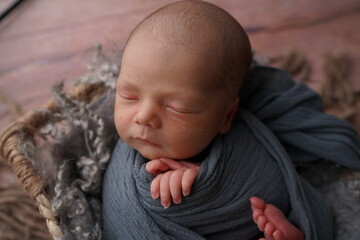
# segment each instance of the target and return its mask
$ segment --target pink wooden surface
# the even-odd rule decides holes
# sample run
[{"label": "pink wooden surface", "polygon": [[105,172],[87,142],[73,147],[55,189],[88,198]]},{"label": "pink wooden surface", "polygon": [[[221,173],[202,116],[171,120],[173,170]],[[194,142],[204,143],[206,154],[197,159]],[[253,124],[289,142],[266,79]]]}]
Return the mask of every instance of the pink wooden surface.
[{"label": "pink wooden surface", "polygon": [[[39,0],[27,0],[0,24],[0,91],[20,105],[23,111],[27,111],[43,105],[51,96],[50,89],[53,84],[63,79],[73,79],[86,71],[85,66],[92,57],[92,48],[95,43],[100,43],[106,51],[110,51],[114,48],[121,49],[131,29],[142,19],[154,10],[165,4],[175,1],[157,0],[63,0],[59,1]],[[249,34],[253,47],[257,53],[272,56],[291,48],[295,48],[304,53],[311,61],[315,68],[313,78],[319,80],[322,76],[321,67],[324,53],[328,52],[337,53],[346,53],[356,64],[350,76],[351,84],[360,91],[360,81],[355,77],[360,75],[360,28],[356,25],[360,24],[360,2],[356,0],[320,0],[316,1],[308,0],[259,0],[255,1],[247,0],[212,0],[208,2],[214,3],[228,11],[242,24]],[[10,110],[7,105],[0,103],[0,131],[12,120]]]}]

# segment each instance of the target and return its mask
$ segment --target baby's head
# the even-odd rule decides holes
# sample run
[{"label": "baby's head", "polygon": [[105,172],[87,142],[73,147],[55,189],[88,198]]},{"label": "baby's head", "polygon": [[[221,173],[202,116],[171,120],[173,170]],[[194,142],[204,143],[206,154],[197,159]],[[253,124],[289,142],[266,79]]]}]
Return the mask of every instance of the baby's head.
[{"label": "baby's head", "polygon": [[201,152],[212,140],[216,135],[226,133],[231,128],[231,124],[238,107],[239,101],[237,94],[251,62],[251,50],[249,41],[244,31],[236,20],[223,10],[209,3],[198,1],[183,1],[168,5],[154,12],[140,23],[132,33],[125,47],[120,74],[116,85],[115,124],[121,138],[147,158],[154,159],[163,157],[175,159],[184,159],[192,157]]}]

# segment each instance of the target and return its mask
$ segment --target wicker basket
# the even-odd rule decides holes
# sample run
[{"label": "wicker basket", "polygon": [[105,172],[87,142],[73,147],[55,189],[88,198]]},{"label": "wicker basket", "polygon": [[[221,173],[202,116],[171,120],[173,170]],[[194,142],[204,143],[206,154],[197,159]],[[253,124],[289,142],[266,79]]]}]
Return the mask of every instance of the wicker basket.
[{"label": "wicker basket", "polygon": [[[50,233],[54,239],[63,239],[63,234],[59,225],[59,219],[57,219],[51,209],[51,204],[49,200],[49,194],[47,191],[47,186],[46,181],[42,179],[34,165],[29,160],[19,147],[19,145],[24,138],[24,133],[26,136],[26,141],[32,141],[33,144],[36,144],[35,137],[41,127],[48,123],[50,116],[42,111],[31,111],[18,120],[7,127],[0,137],[1,155],[17,176],[25,189],[29,194],[31,198],[35,200],[41,214],[46,220],[47,226]],[[89,103],[97,99],[105,93],[107,89],[103,83],[97,83],[95,84],[82,84],[75,87],[69,92],[69,95],[76,100]],[[59,107],[54,98],[43,107],[50,115],[59,112]]]}]

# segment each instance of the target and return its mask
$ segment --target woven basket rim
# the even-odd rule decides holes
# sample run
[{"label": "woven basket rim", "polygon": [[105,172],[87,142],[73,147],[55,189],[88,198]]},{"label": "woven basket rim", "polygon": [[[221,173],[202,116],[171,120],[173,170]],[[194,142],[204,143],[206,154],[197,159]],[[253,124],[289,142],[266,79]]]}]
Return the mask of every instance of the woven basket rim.
[{"label": "woven basket rim", "polygon": [[[48,230],[54,239],[63,239],[63,234],[59,225],[59,222],[52,211],[51,204],[48,198],[49,196],[46,191],[46,181],[42,179],[38,172],[19,147],[19,144],[24,137],[24,132],[27,136],[27,141],[32,141],[35,145],[34,134],[49,121],[49,117],[53,114],[59,112],[59,107],[53,98],[42,107],[40,109],[48,110],[47,115],[42,111],[30,111],[8,126],[0,136],[0,153],[2,157],[19,179],[22,185],[38,206],[40,214],[45,218]],[[76,100],[77,100],[89,103],[103,95],[106,91],[106,86],[102,83],[96,83],[94,84],[79,84],[68,91],[69,96]]]}]

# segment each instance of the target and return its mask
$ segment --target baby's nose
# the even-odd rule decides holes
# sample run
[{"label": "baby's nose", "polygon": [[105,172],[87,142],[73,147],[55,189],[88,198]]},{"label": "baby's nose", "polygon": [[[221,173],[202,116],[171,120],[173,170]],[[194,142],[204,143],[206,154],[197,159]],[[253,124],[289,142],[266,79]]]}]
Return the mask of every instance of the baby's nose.
[{"label": "baby's nose", "polygon": [[161,120],[157,111],[158,107],[154,104],[150,102],[145,102],[141,104],[140,103],[137,113],[135,114],[134,121],[137,124],[145,126],[148,126],[156,129],[161,127]]}]

